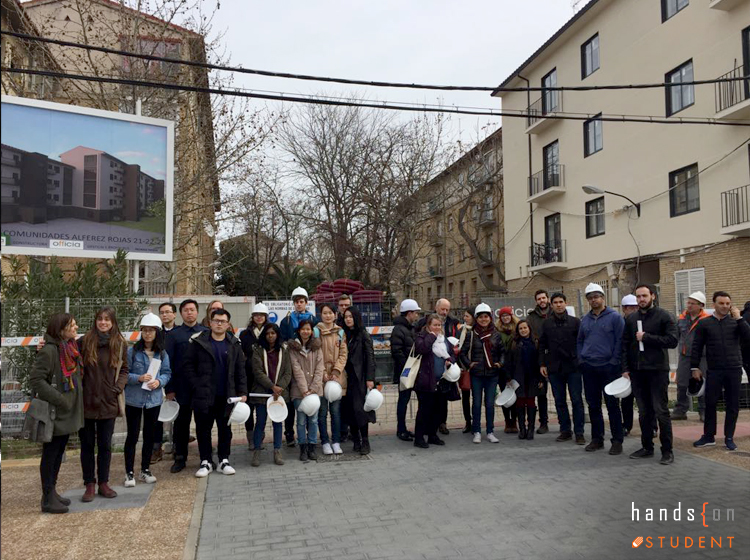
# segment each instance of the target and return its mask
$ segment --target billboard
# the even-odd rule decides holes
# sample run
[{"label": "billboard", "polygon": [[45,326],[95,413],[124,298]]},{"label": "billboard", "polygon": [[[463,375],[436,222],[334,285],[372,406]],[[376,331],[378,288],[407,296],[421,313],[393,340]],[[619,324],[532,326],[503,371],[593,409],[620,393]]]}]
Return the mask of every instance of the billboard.
[{"label": "billboard", "polygon": [[165,120],[14,97],[3,96],[1,106],[2,152],[2,254],[110,258],[119,249],[127,250],[129,259],[167,261],[172,260],[174,122]]}]

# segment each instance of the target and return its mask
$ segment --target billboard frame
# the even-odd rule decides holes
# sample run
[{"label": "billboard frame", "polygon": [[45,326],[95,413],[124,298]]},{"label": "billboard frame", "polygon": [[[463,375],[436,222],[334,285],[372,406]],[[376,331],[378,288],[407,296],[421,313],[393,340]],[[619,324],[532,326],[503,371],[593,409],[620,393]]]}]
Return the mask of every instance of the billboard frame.
[{"label": "billboard frame", "polygon": [[[127,252],[127,260],[171,262],[173,260],[174,180],[174,143],[175,122],[169,120],[65,104],[13,96],[1,95],[0,100],[2,104],[10,104],[115,120],[166,128],[167,132],[166,146],[166,170],[164,190],[166,205],[164,253]],[[2,245],[2,255],[45,256],[102,259],[113,259],[116,251],[67,249],[63,250],[40,247],[29,247],[9,245]]]}]

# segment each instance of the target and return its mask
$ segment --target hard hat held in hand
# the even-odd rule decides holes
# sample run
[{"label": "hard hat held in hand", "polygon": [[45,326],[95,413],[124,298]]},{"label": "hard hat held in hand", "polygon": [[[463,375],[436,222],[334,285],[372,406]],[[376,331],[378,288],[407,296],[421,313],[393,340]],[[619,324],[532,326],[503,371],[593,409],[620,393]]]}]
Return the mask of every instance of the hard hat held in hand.
[{"label": "hard hat held in hand", "polygon": [[288,413],[288,409],[283,397],[279,396],[275,401],[273,396],[268,398],[266,405],[268,417],[270,418],[272,422],[280,423],[287,419]]},{"label": "hard hat held in hand", "polygon": [[157,315],[152,313],[149,313],[143,317],[140,322],[140,327],[153,327],[158,329],[162,329],[162,323],[160,319]]},{"label": "hard hat held in hand", "polygon": [[382,405],[384,401],[384,396],[378,389],[373,389],[368,392],[365,402],[364,407],[365,412],[375,411],[379,409]]},{"label": "hard hat held in hand", "polygon": [[321,404],[319,395],[313,393],[313,394],[308,395],[301,400],[298,410],[308,416],[312,416],[317,413]]},{"label": "hard hat held in hand", "polygon": [[179,413],[180,407],[176,401],[172,400],[165,400],[162,404],[159,412],[158,419],[159,422],[170,422],[174,421],[177,417]]},{"label": "hard hat held in hand", "polygon": [[329,403],[336,402],[342,398],[343,390],[341,384],[334,380],[331,380],[326,383],[324,387],[324,396]]},{"label": "hard hat held in hand", "polygon": [[450,367],[446,368],[445,372],[443,374],[443,378],[450,382],[457,382],[460,377],[460,367],[454,363]]},{"label": "hard hat held in hand", "polygon": [[249,419],[251,411],[249,406],[244,401],[235,403],[230,416],[229,421],[230,424],[243,424]]},{"label": "hard hat held in hand", "polygon": [[516,392],[516,388],[510,386],[506,386],[506,388],[498,394],[495,403],[497,406],[501,406],[505,408],[511,408],[515,404],[517,397]]},{"label": "hard hat held in hand", "polygon": [[704,396],[706,384],[705,385],[705,380],[702,376],[699,380],[691,377],[688,384],[687,395],[690,397],[700,397]]},{"label": "hard hat held in hand", "polygon": [[630,380],[624,377],[620,377],[606,385],[604,389],[605,393],[619,399],[628,397],[632,392],[632,386]]}]

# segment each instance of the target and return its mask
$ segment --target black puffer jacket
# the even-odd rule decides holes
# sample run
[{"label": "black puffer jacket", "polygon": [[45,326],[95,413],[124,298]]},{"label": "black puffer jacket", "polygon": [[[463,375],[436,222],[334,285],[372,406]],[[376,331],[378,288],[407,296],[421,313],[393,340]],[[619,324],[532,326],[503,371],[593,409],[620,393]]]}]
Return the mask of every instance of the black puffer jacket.
[{"label": "black puffer jacket", "polygon": [[256,345],[260,344],[259,336],[263,336],[263,332],[266,322],[263,327],[261,327],[260,332],[256,335],[254,324],[245,329],[240,333],[239,338],[245,359],[246,373],[249,383],[251,383],[254,375],[253,370],[252,355]]},{"label": "black puffer jacket", "polygon": [[708,369],[733,369],[742,367],[742,358],[741,349],[742,345],[750,345],[750,324],[743,318],[737,319],[727,316],[720,320],[714,315],[701,320],[696,327],[691,354],[691,368],[699,368],[702,354],[705,345]]},{"label": "black puffer jacket", "polygon": [[[544,379],[539,368],[538,350],[532,339],[530,342],[527,338],[527,341],[514,341],[509,352],[506,362],[506,368],[509,373],[509,378],[506,382],[512,379],[518,382],[519,386],[516,390],[517,397],[534,397],[546,394],[543,387],[538,386]],[[530,356],[528,360],[523,360],[523,351],[524,347],[528,348]]]},{"label": "black puffer jacket", "polygon": [[415,333],[414,326],[409,323],[404,316],[399,316],[394,319],[394,327],[390,338],[391,348],[391,353],[393,360],[393,383],[398,383],[402,371],[408,358],[409,354],[414,343]]},{"label": "black puffer jacket", "polygon": [[[462,368],[470,371],[470,374],[479,377],[499,377],[501,369],[488,366],[484,351],[484,345],[479,335],[472,330],[467,333],[459,356],[458,361]],[[504,362],[504,356],[505,346],[499,332],[496,330],[490,335],[491,345],[491,354],[490,358],[493,364],[498,363],[502,365]]]},{"label": "black puffer jacket", "polygon": [[570,316],[565,312],[560,316],[553,314],[542,323],[539,341],[539,353],[540,365],[548,368],[548,374],[567,374],[575,372],[577,368],[577,339],[580,326],[580,319]]},{"label": "black puffer jacket", "polygon": [[[211,332],[207,331],[192,339],[188,344],[183,369],[190,386],[192,398],[192,405],[194,410],[206,413],[214,403],[216,396],[216,380],[218,376],[217,366],[211,341]],[[247,395],[248,389],[244,355],[239,340],[231,335],[226,337],[229,344],[227,359],[227,397],[234,397]],[[232,405],[226,405],[225,417],[231,412]]]},{"label": "black puffer jacket", "polygon": [[[669,370],[669,359],[667,349],[678,347],[678,332],[674,315],[661,308],[653,306],[644,312],[640,310],[627,317],[623,333],[622,346],[622,371],[646,370],[657,371]],[[644,351],[640,351],[636,335],[639,320],[642,321],[644,334],[643,339]]]}]

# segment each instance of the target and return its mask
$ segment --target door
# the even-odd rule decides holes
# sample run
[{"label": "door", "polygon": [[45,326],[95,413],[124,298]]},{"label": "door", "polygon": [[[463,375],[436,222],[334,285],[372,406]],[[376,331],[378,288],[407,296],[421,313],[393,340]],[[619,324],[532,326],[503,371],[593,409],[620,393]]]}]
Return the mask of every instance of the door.
[{"label": "door", "polygon": [[[558,110],[558,98],[559,92],[556,90],[549,90],[543,89],[542,100],[542,113],[543,115],[549,112]],[[554,69],[542,78],[542,88],[549,88],[557,86],[556,75],[556,69]]]},{"label": "door", "polygon": [[560,142],[556,141],[544,147],[543,152],[544,168],[543,189],[545,190],[551,187],[555,187],[560,186],[559,143]]},{"label": "door", "polygon": [[545,262],[560,262],[562,241],[561,240],[561,215],[558,213],[545,217]]},{"label": "door", "polygon": [[[744,76],[750,76],[750,27],[746,27],[742,32],[742,46],[743,62]],[[750,79],[746,79],[744,82],[744,98],[746,99],[750,98]]]}]

